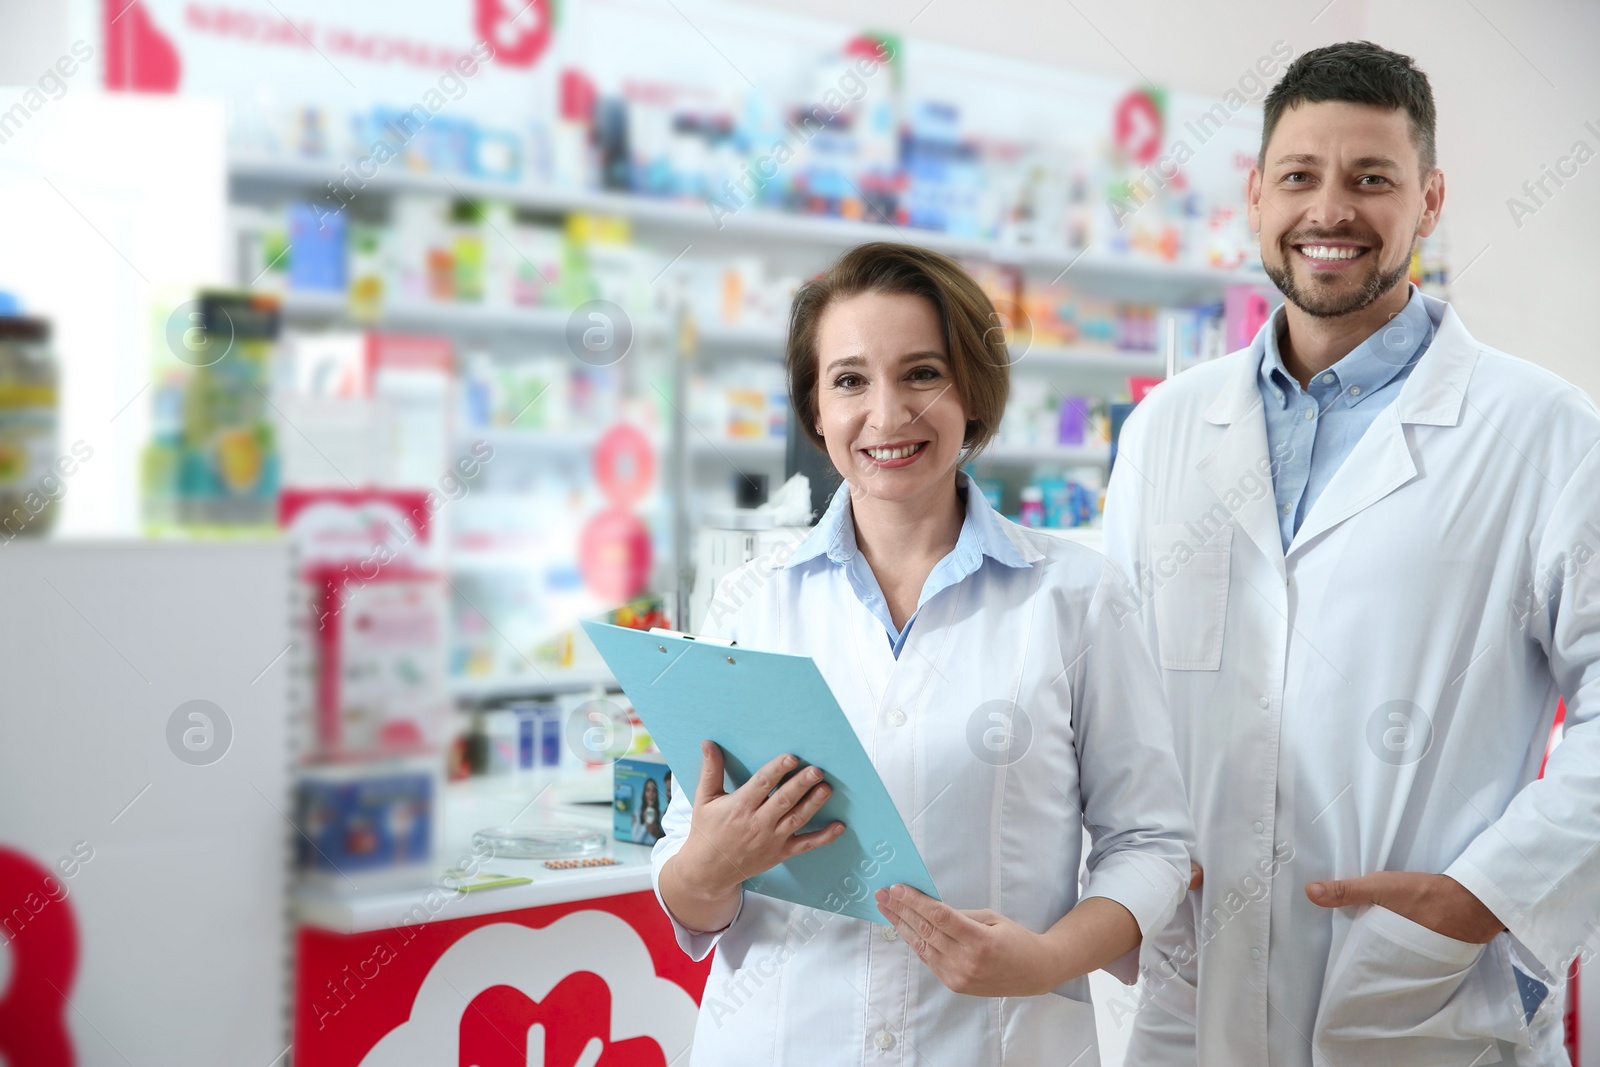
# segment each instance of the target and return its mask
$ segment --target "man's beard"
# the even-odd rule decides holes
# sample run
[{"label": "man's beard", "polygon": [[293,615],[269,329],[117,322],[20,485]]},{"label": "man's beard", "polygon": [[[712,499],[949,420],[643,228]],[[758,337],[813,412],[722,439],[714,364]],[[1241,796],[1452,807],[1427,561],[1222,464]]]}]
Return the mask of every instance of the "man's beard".
[{"label": "man's beard", "polygon": [[[1319,295],[1301,288],[1295,281],[1289,257],[1295,254],[1292,248],[1284,248],[1284,267],[1274,267],[1263,263],[1265,273],[1288,301],[1309,315],[1320,318],[1334,318],[1363,310],[1376,302],[1409,274],[1409,262],[1405,262],[1388,273],[1375,267],[1357,289],[1346,294]],[[1377,249],[1371,251],[1376,264]]]}]

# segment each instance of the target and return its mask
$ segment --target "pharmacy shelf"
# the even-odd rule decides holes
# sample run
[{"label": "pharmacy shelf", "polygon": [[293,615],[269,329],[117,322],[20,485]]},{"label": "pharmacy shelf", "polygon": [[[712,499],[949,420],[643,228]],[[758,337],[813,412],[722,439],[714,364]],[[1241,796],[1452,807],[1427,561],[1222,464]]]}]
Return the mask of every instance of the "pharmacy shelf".
[{"label": "pharmacy shelf", "polygon": [[600,666],[575,668],[548,668],[539,673],[477,677],[452,677],[449,681],[450,692],[460,703],[487,703],[509,699],[546,696],[590,690],[597,687],[610,690],[618,689],[617,683],[609,671]]},{"label": "pharmacy shelf", "polygon": [[382,307],[375,318],[362,318],[353,314],[344,292],[289,290],[282,294],[281,309],[286,318],[297,321],[336,322],[419,330],[518,332],[559,335],[566,330],[570,308],[504,308],[481,305],[426,302],[391,303]]},{"label": "pharmacy shelf", "polygon": [[1037,372],[1076,371],[1119,373],[1141,376],[1165,376],[1165,360],[1158,352],[1110,349],[1087,346],[1056,346],[1036,345],[1028,348],[1019,355],[1013,354],[1012,372]]},{"label": "pharmacy shelf", "polygon": [[707,438],[692,434],[688,439],[691,456],[703,460],[724,459],[732,463],[751,462],[782,463],[786,455],[786,441],[782,438],[749,439]]},{"label": "pharmacy shelf", "polygon": [[514,427],[497,426],[493,427],[460,428],[454,433],[459,442],[484,440],[498,451],[502,449],[519,453],[536,452],[567,454],[592,452],[602,438],[599,432],[570,432],[520,429]]},{"label": "pharmacy shelf", "polygon": [[781,359],[784,353],[786,334],[786,328],[770,325],[736,325],[706,324],[700,326],[696,339],[701,350],[721,355],[725,354],[748,355],[753,352]]},{"label": "pharmacy shelf", "polygon": [[[1098,346],[1037,344],[1011,355],[1013,372],[1072,372],[1116,373],[1144,376],[1164,376],[1165,359],[1159,353],[1142,350],[1124,350]],[[770,326],[737,326],[713,325],[702,328],[697,338],[701,351],[718,357],[748,356],[753,355],[780,359],[784,356],[785,334],[782,329]]]},{"label": "pharmacy shelf", "polygon": [[1105,467],[1109,462],[1109,445],[1068,445],[1052,444],[1030,445],[995,445],[989,446],[979,458],[976,465],[980,467],[987,465],[1016,465],[1055,464],[1063,466],[1092,466]]},{"label": "pharmacy shelf", "polygon": [[[841,250],[870,240],[900,240],[960,256],[976,256],[1039,269],[1161,282],[1215,286],[1265,283],[1265,276],[1258,270],[1226,270],[1201,265],[1181,264],[1058,247],[1041,247],[950,235],[943,232],[877,222],[855,221],[747,208],[717,220],[703,202],[661,199],[623,193],[562,189],[438,174],[418,173],[389,168],[381,169],[356,192],[420,192],[466,199],[500,199],[538,210],[608,214],[693,233],[808,245]],[[230,163],[230,176],[236,185],[279,189],[322,190],[345,176],[333,161],[235,157]]]}]

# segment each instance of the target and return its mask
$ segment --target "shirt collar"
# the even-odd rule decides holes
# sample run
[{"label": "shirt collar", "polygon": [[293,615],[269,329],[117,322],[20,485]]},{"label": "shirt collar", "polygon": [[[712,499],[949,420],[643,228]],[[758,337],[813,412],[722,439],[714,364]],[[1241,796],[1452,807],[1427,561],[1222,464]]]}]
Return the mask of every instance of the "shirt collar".
[{"label": "shirt collar", "polygon": [[[1000,518],[966,472],[958,471],[957,485],[966,488],[966,510],[958,540],[950,555],[955,562],[970,572],[975,571],[985,555],[1006,566],[1019,568],[1031,565],[1005,531]],[[821,519],[788,559],[777,566],[789,568],[824,555],[833,562],[843,564],[856,556],[857,550],[850,496],[850,484],[846,481],[840,485]]]},{"label": "shirt collar", "polygon": [[[1326,371],[1335,375],[1343,398],[1350,406],[1358,403],[1391,381],[1425,349],[1433,332],[1433,324],[1419,290],[1411,284],[1409,300],[1399,313]],[[1264,396],[1277,400],[1281,409],[1289,404],[1291,394],[1300,392],[1299,384],[1283,365],[1278,340],[1285,311],[1281,306],[1264,329],[1258,333],[1255,344],[1261,348],[1259,363]]]}]

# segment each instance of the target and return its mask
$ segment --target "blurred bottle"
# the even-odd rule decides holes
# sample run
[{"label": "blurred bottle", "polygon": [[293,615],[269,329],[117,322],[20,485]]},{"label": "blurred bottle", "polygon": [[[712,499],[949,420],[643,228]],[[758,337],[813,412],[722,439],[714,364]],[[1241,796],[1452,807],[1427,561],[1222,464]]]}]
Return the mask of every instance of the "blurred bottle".
[{"label": "blurred bottle", "polygon": [[53,466],[58,454],[58,366],[50,345],[50,327],[47,320],[19,316],[14,298],[0,292],[0,526],[6,539],[20,534],[39,536],[46,535],[55,521],[62,484]]}]

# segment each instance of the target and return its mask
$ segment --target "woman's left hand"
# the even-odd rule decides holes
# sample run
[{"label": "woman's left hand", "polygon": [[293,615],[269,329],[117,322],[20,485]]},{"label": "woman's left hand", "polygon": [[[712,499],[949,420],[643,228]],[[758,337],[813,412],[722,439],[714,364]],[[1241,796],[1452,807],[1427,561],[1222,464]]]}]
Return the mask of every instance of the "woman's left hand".
[{"label": "woman's left hand", "polygon": [[989,909],[957,910],[906,885],[897,884],[874,894],[879,911],[889,920],[898,934],[948,988],[957,993],[976,996],[1024,996],[1045,993],[1060,983],[1052,980],[1049,954],[1043,937]]}]

